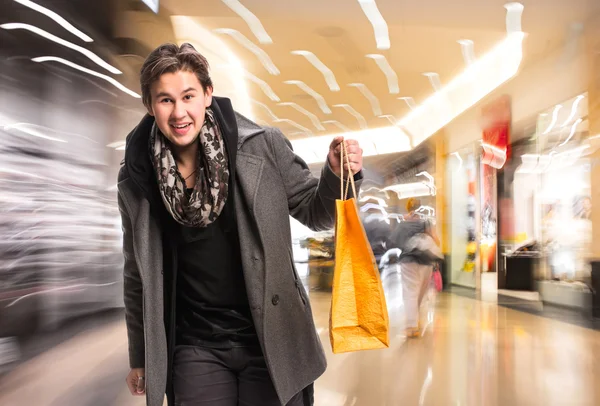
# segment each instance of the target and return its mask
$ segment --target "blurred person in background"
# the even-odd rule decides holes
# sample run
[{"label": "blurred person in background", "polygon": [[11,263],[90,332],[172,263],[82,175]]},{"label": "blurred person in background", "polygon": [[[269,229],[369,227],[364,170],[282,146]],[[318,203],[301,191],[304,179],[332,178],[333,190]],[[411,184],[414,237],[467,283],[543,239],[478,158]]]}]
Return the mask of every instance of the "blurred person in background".
[{"label": "blurred person in background", "polygon": [[408,213],[392,234],[389,247],[399,248],[401,252],[399,259],[402,277],[402,293],[406,316],[406,333],[408,338],[416,338],[420,336],[420,307],[429,287],[435,259],[427,250],[418,249],[414,246],[420,244],[414,241],[423,236],[430,240],[430,244],[441,245],[433,225],[430,221],[422,217],[416,212],[421,206],[420,200],[415,198],[408,198],[406,205],[406,209]]},{"label": "blurred person in background", "polygon": [[148,406],[161,406],[166,392],[169,405],[205,406],[270,405],[310,405],[314,403],[313,382],[326,370],[326,358],[316,331],[308,298],[293,266],[289,214],[313,230],[330,229],[334,223],[336,199],[339,195],[341,165],[340,154],[341,143],[345,142],[350,162],[345,171],[352,170],[357,181],[362,179],[362,151],[357,142],[338,137],[331,143],[320,179],[314,178],[303,160],[294,154],[288,141],[277,128],[264,128],[235,112],[229,99],[215,97],[206,59],[189,44],[164,44],[152,52],[141,68],[142,99],[149,113],[127,137],[125,159],[119,175],[119,202],[124,233],[124,257],[125,305],[131,370],[125,381],[133,395],[146,395]]}]

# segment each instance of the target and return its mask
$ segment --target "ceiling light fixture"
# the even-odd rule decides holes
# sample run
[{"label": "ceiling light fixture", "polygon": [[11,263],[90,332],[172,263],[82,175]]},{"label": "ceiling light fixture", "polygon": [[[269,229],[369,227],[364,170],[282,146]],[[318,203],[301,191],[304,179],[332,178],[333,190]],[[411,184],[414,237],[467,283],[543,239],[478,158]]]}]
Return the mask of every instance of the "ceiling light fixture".
[{"label": "ceiling light fixture", "polygon": [[247,49],[255,55],[259,60],[268,72],[272,75],[279,75],[280,73],[279,69],[275,65],[267,53],[262,49],[252,42],[242,34],[236,30],[228,28],[219,28],[212,31],[219,34],[229,35],[241,45]]},{"label": "ceiling light fixture", "polygon": [[274,120],[275,123],[286,123],[298,129],[304,133],[310,134],[312,135],[313,134],[311,130],[299,124],[292,120],[288,119],[277,119],[279,120]]},{"label": "ceiling light fixture", "polygon": [[283,103],[278,103],[279,106],[288,106],[293,108],[299,112],[307,116],[318,131],[325,131],[324,127],[320,122],[317,116],[309,111],[305,109],[296,103],[290,102],[281,102]]},{"label": "ceiling light fixture", "polygon": [[440,81],[439,74],[435,72],[427,72],[423,73],[423,76],[426,76],[429,80],[432,86],[436,92],[440,90],[442,86]]},{"label": "ceiling light fixture", "polygon": [[575,121],[575,122],[572,126],[570,133],[570,134],[566,140],[558,146],[562,146],[561,147],[567,144],[571,139],[574,135],[576,131],[577,127],[583,120],[580,118]]},{"label": "ceiling light fixture", "polygon": [[542,134],[545,135],[549,134],[556,124],[558,118],[558,114],[560,110],[561,110],[563,106],[559,104],[555,106],[553,111],[552,116],[551,122],[547,128]]},{"label": "ceiling light fixture", "polygon": [[108,76],[84,67],[76,64],[67,60],[61,58],[50,56],[40,57],[34,58],[31,60],[38,63],[49,62],[57,62],[93,76],[100,78],[110,83],[116,87],[120,90],[136,98],[141,98],[141,96],[133,91],[129,89],[117,81],[113,78]]},{"label": "ceiling light fixture", "polygon": [[252,32],[261,44],[269,44],[273,43],[271,38],[266,31],[264,27],[256,15],[249,10],[237,0],[221,0],[226,5],[233,11],[241,17],[245,21]]},{"label": "ceiling light fixture", "polygon": [[522,32],[521,19],[522,21],[522,15],[524,8],[523,4],[516,2],[511,2],[504,5],[507,11],[506,18],[506,29],[508,34],[514,33],[518,33]]},{"label": "ceiling light fixture", "polygon": [[413,97],[408,97],[404,96],[406,97],[399,97],[398,100],[403,100],[411,110],[414,110],[417,106]]},{"label": "ceiling light fixture", "polygon": [[252,74],[246,71],[245,70],[244,74],[247,78],[253,82],[258,85],[265,94],[268,97],[273,101],[279,102],[281,100],[280,99],[275,93],[269,85],[264,81]]},{"label": "ceiling light fixture", "polygon": [[369,200],[374,200],[382,207],[388,207],[388,206],[384,199],[374,196],[369,195],[365,195],[360,198],[359,202],[363,203]]},{"label": "ceiling light fixture", "polygon": [[379,11],[375,0],[358,0],[359,3],[363,11],[371,23],[373,27],[375,37],[377,46],[378,49],[383,50],[390,49],[390,41],[387,23]]},{"label": "ceiling light fixture", "polygon": [[330,124],[334,125],[342,130],[342,131],[347,132],[351,132],[351,130],[349,128],[338,121],[334,120],[329,120],[321,122],[324,124]]},{"label": "ceiling light fixture", "polygon": [[298,80],[288,80],[283,83],[288,84],[295,85],[315,99],[320,109],[326,114],[331,114],[332,112],[325,100],[323,96],[314,90],[303,82]]},{"label": "ceiling light fixture", "polygon": [[56,43],[76,51],[82,54],[103,68],[114,74],[121,74],[122,72],[113,66],[102,60],[99,56],[88,50],[82,47],[60,38],[37,27],[28,24],[16,23],[9,23],[0,25],[0,28],[8,30],[24,29]]},{"label": "ceiling light fixture", "polygon": [[377,117],[380,118],[384,118],[389,120],[392,125],[396,125],[398,122],[398,120],[392,115],[387,114],[385,115],[381,115]]},{"label": "ceiling light fixture", "polygon": [[142,0],[142,2],[146,4],[150,9],[152,11],[156,14],[158,14],[159,10],[159,0]]},{"label": "ceiling light fixture", "polygon": [[279,120],[279,117],[275,115],[269,107],[265,104],[255,100],[251,100],[251,102],[263,108],[269,115],[272,119],[274,121]]},{"label": "ceiling light fixture", "polygon": [[309,51],[303,50],[298,50],[290,52],[294,55],[299,55],[303,56],[318,70],[322,73],[331,91],[340,91],[340,88],[337,82],[333,73],[316,55]]},{"label": "ceiling light fixture", "polygon": [[367,123],[363,116],[359,113],[351,106],[348,104],[337,104],[332,107],[344,108],[342,109],[344,109],[349,113],[355,117],[359,124],[361,129],[365,130],[366,128],[367,130]]},{"label": "ceiling light fixture", "polygon": [[473,63],[475,61],[474,48],[474,43],[472,40],[466,39],[462,39],[457,42],[461,45],[461,49],[463,57],[465,64],[469,65]]},{"label": "ceiling light fixture", "polygon": [[40,13],[45,15],[53,20],[65,29],[73,34],[82,40],[86,42],[93,42],[93,39],[76,28],[66,20],[55,12],[48,9],[31,1],[27,0],[13,0],[22,5]]},{"label": "ceiling light fixture", "polygon": [[371,92],[365,84],[361,83],[351,83],[347,86],[357,88],[367,99],[371,105],[374,115],[379,117],[382,113],[379,101],[375,95]]},{"label": "ceiling light fixture", "polygon": [[374,60],[386,77],[390,94],[398,94],[399,92],[398,78],[397,75],[387,60],[384,55],[376,54],[367,54],[366,57]]},{"label": "ceiling light fixture", "polygon": [[569,116],[562,125],[561,127],[565,127],[572,121],[576,114],[580,103],[585,97],[584,95],[579,95],[575,100],[573,103],[570,115]]}]

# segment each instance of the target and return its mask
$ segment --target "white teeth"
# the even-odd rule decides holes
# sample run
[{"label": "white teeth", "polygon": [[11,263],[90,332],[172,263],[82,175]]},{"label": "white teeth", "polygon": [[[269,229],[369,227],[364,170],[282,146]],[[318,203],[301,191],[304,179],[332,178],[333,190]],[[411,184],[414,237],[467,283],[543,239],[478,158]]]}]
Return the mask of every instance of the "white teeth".
[{"label": "white teeth", "polygon": [[178,129],[182,129],[190,125],[191,124],[187,124],[183,125],[174,125],[172,126]]}]

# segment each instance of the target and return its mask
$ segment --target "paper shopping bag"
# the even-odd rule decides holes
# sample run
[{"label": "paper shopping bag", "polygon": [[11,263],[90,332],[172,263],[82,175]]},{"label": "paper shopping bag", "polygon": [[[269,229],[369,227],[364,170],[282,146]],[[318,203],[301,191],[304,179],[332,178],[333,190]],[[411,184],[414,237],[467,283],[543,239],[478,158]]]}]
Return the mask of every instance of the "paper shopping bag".
[{"label": "paper shopping bag", "polygon": [[[335,261],[330,318],[330,340],[334,353],[339,353],[364,350],[385,348],[389,347],[389,320],[384,293],[377,265],[359,216],[355,198],[344,200],[344,189],[342,184],[342,199],[336,201]],[[353,182],[351,172],[348,181]]]}]

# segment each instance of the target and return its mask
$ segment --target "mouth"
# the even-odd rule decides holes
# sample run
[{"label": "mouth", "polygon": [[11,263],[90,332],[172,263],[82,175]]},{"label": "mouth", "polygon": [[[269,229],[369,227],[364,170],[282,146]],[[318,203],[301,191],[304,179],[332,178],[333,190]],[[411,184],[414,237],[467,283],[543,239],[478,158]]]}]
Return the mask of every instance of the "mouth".
[{"label": "mouth", "polygon": [[192,124],[190,123],[186,124],[180,124],[182,125],[171,124],[172,127],[176,129],[184,129],[190,126]]}]

